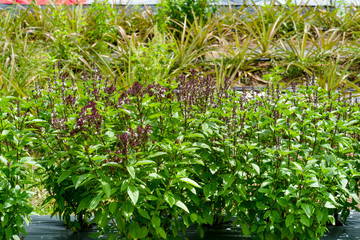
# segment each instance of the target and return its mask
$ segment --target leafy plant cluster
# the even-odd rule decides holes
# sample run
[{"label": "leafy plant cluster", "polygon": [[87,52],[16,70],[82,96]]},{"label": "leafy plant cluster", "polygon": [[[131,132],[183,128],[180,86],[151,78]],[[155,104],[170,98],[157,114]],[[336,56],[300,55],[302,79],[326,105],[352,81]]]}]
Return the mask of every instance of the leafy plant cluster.
[{"label": "leafy plant cluster", "polygon": [[[273,4],[265,6],[245,6],[239,9],[233,9],[230,5],[226,7],[216,6],[214,1],[206,0],[191,1],[185,0],[170,1],[164,0],[158,7],[157,11],[153,11],[149,8],[134,8],[121,7],[117,9],[100,1],[96,2],[89,7],[77,6],[72,7],[57,5],[41,8],[33,4],[31,9],[13,10],[0,10],[0,27],[4,33],[0,39],[0,86],[8,95],[28,96],[28,90],[33,90],[37,79],[44,82],[56,71],[60,68],[76,79],[80,78],[83,69],[91,70],[94,65],[113,82],[117,79],[117,86],[127,88],[137,81],[145,85],[177,76],[194,68],[201,68],[206,72],[216,77],[217,84],[221,85],[225,78],[230,78],[233,84],[240,85],[253,83],[266,85],[270,81],[264,78],[270,70],[279,67],[284,70],[281,76],[284,82],[296,81],[301,84],[305,82],[308,76],[314,76],[319,85],[327,90],[345,86],[355,88],[358,92],[358,74],[356,70],[359,63],[358,40],[359,31],[359,11],[350,7],[332,11],[328,9],[310,8],[288,4],[277,6]],[[147,74],[146,78],[141,77],[142,73]],[[150,74],[154,70],[156,74]]]},{"label": "leafy plant cluster", "polygon": [[160,28],[160,29],[164,30],[168,27],[176,29],[182,29],[181,24],[189,25],[193,24],[196,18],[200,19],[206,23],[213,16],[217,10],[217,7],[214,3],[217,1],[207,0],[162,0],[160,4],[158,4],[158,11],[155,17],[156,18],[156,22]]},{"label": "leafy plant cluster", "polygon": [[[38,85],[32,95],[36,125],[31,131],[34,135],[32,148],[37,154],[37,160],[44,170],[44,185],[50,195],[48,200],[55,200],[54,210],[72,229],[85,229],[95,222],[99,231],[95,236],[105,235],[110,239],[151,239],[180,238],[179,232],[185,234],[188,227],[196,225],[200,233],[204,236],[204,226],[214,225],[235,218],[234,227],[241,225],[242,234],[259,239],[317,239],[325,233],[327,224],[335,224],[334,214],[340,213],[345,221],[351,207],[357,210],[359,171],[359,105],[337,93],[311,85],[288,91],[279,86],[271,85],[263,92],[229,92],[229,82],[217,88],[213,78],[193,69],[188,75],[179,76],[176,81],[145,86],[137,82],[128,89],[121,91],[95,68],[91,73],[83,73],[82,79],[76,81],[62,72],[46,85]],[[72,214],[76,215],[76,222],[69,221]]]},{"label": "leafy plant cluster", "polygon": [[[260,239],[316,239],[323,235],[328,223],[335,223],[339,211],[345,220],[350,208],[357,209],[358,197],[358,174],[359,105],[343,94],[349,86],[359,92],[357,68],[359,61],[358,41],[359,27],[359,11],[348,7],[343,11],[301,7],[292,5],[274,6],[252,6],[252,12],[244,7],[238,10],[230,8],[216,9],[209,1],[164,1],[157,16],[149,9],[115,9],[99,2],[88,8],[55,6],[44,8],[34,5],[15,14],[10,11],[0,11],[0,24],[3,34],[0,38],[0,86],[3,94],[0,101],[1,142],[0,149],[0,233],[3,239],[17,239],[18,233],[24,233],[21,217],[27,219],[32,209],[27,203],[31,187],[40,183],[49,193],[46,204],[54,203],[53,211],[73,230],[85,229],[97,223],[99,234],[111,239],[122,238],[176,238],[191,225],[196,225],[201,235],[207,227],[235,217],[234,227],[240,226],[244,235]],[[230,92],[229,85],[254,82],[269,85],[265,92]],[[275,85],[288,80],[306,85],[287,92]],[[163,26],[159,18],[169,15],[169,20]],[[75,222],[70,221],[70,215],[75,215]],[[167,9],[173,3],[175,8]]]},{"label": "leafy plant cluster", "polygon": [[34,142],[31,125],[36,121],[31,112],[31,106],[24,101],[18,100],[12,97],[1,97],[0,100],[0,187],[0,239],[7,239],[19,240],[19,233],[26,234],[24,226],[24,222],[29,223],[29,216],[33,208],[28,204],[28,199],[32,193],[27,189],[27,185],[33,184],[28,176],[33,167],[40,167],[33,159],[31,151]]}]

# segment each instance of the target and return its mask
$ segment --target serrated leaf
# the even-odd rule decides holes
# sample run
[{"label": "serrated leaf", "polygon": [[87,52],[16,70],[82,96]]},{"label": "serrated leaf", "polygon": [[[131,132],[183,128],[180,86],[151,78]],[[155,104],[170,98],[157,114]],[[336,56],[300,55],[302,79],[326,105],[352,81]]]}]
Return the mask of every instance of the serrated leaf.
[{"label": "serrated leaf", "polygon": [[127,192],[133,204],[136,205],[137,202],[139,197],[139,191],[136,186],[131,185],[131,186],[128,187]]}]

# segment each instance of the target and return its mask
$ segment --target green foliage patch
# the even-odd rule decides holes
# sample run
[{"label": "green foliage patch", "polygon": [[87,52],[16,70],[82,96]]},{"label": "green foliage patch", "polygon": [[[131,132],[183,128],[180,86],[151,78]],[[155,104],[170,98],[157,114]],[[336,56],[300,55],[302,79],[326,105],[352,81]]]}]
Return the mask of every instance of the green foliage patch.
[{"label": "green foliage patch", "polygon": [[96,68],[91,74],[85,73],[80,81],[76,81],[61,74],[53,81],[34,92],[36,117],[44,120],[36,130],[37,138],[36,150],[42,153],[39,162],[45,170],[45,185],[55,203],[55,211],[69,224],[70,214],[78,216],[71,227],[77,229],[85,228],[93,222],[97,224],[99,231],[97,236],[106,234],[110,239],[144,239],[179,238],[179,232],[186,233],[187,228],[195,224],[202,235],[204,225],[214,225],[235,217],[234,226],[239,224],[244,235],[260,239],[317,239],[325,234],[327,223],[335,224],[334,214],[341,211],[345,221],[350,208],[355,208],[358,203],[359,157],[359,105],[339,94],[310,85],[292,91],[284,90],[280,86],[270,85],[265,92],[228,92],[228,81],[223,87],[218,89],[213,79],[194,70],[187,75],[180,76],[172,83],[143,86],[137,82],[126,91],[120,91],[99,74]]}]

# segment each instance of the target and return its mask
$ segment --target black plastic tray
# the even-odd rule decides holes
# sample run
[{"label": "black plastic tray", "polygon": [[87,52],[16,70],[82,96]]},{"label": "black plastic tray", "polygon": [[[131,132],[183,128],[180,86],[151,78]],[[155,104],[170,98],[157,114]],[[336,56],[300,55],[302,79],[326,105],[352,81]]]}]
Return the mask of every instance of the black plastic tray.
[{"label": "black plastic tray", "polygon": [[[51,218],[48,216],[31,216],[31,224],[26,227],[28,235],[23,239],[28,240],[91,240],[89,235],[97,230],[95,228],[87,231],[75,233],[65,228],[67,227],[56,217]],[[325,240],[356,240],[360,239],[360,212],[351,211],[348,221],[342,226],[335,226],[329,227],[329,231],[325,236],[320,239]],[[231,240],[242,239],[242,236],[240,228],[235,229],[231,228],[231,224],[224,224],[211,229],[206,229],[204,239],[209,240],[224,240],[222,239]],[[189,240],[199,240],[201,239],[195,228],[190,228],[188,231],[188,236]]]}]

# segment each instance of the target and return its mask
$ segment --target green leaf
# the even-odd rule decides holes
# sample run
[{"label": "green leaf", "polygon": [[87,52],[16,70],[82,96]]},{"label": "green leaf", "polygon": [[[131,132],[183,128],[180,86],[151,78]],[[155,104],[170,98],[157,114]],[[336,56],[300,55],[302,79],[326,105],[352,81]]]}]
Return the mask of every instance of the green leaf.
[{"label": "green leaf", "polygon": [[154,215],[156,216],[153,216],[152,221],[153,222],[151,222],[153,227],[156,228],[160,227],[161,221],[161,220],[158,216]]},{"label": "green leaf", "polygon": [[353,193],[350,194],[350,195],[355,203],[359,203],[359,196],[357,194]]},{"label": "green leaf", "polygon": [[208,197],[213,195],[214,193],[211,188],[211,184],[208,184],[203,187],[203,190],[205,197],[209,198]]},{"label": "green leaf", "polygon": [[173,206],[175,203],[175,199],[171,193],[167,192],[166,192],[164,196],[165,201],[171,206],[169,207],[173,207]]},{"label": "green leaf", "polygon": [[149,116],[149,120],[150,119],[158,118],[164,115],[164,114],[160,112],[161,113],[156,113]]},{"label": "green leaf", "polygon": [[133,213],[134,207],[129,201],[126,201],[121,207],[121,209],[123,213],[127,220],[130,220],[130,216],[131,217]]},{"label": "green leaf", "polygon": [[211,150],[211,149],[207,144],[199,142],[197,142],[192,145],[195,147],[202,148],[206,149]]},{"label": "green leaf", "polygon": [[183,202],[179,201],[178,201],[174,204],[184,210],[185,212],[189,213],[189,211],[185,204]]},{"label": "green leaf", "polygon": [[198,215],[195,213],[191,213],[190,216],[190,218],[192,222],[196,222],[198,218]]},{"label": "green leaf", "polygon": [[32,166],[41,166],[37,164],[33,159],[33,157],[24,157],[20,159],[20,163],[23,164],[28,164]]},{"label": "green leaf", "polygon": [[10,239],[10,238],[13,234],[13,228],[8,228],[10,227],[6,228],[5,233],[6,235],[6,239]]},{"label": "green leaf", "polygon": [[63,172],[60,176],[57,181],[58,185],[60,183],[70,176],[71,172],[71,171],[68,170],[68,171]]},{"label": "green leaf", "polygon": [[5,136],[11,131],[7,130],[3,130],[2,133],[3,136]]},{"label": "green leaf", "polygon": [[137,162],[136,162],[135,166],[144,165],[156,164],[155,163],[155,162],[151,160],[141,160]]},{"label": "green leaf", "polygon": [[106,135],[110,138],[113,138],[115,136],[114,132],[110,131],[108,131],[104,134]]},{"label": "green leaf", "polygon": [[163,228],[159,227],[156,229],[156,232],[164,239],[168,238],[167,237],[167,235]]},{"label": "green leaf", "polygon": [[311,218],[311,216],[313,212],[311,206],[307,204],[302,203],[301,206],[301,207],[304,211],[308,218]]},{"label": "green leaf", "polygon": [[287,214],[285,221],[286,227],[288,227],[292,225],[294,221],[294,215],[293,214],[289,214],[288,216]]},{"label": "green leaf", "polygon": [[258,175],[260,175],[260,169],[258,165],[253,163],[251,164],[253,168],[254,168]]},{"label": "green leaf", "polygon": [[159,157],[157,156],[167,155],[167,153],[165,152],[156,152],[156,153],[149,155],[148,158]]},{"label": "green leaf", "polygon": [[111,202],[109,205],[109,210],[111,214],[114,214],[116,212],[117,208],[117,202]]},{"label": "green leaf", "polygon": [[325,216],[329,213],[328,212],[326,209],[324,210],[317,209],[316,212],[316,217],[318,222],[322,222],[322,221],[324,217]]},{"label": "green leaf", "polygon": [[293,166],[294,164],[296,168],[301,172],[303,172],[303,170],[301,166],[297,163],[296,162],[292,162]]},{"label": "green leaf", "polygon": [[234,182],[235,178],[236,177],[232,174],[228,174],[224,176],[223,179],[224,185],[224,189],[226,189]]},{"label": "green leaf", "polygon": [[140,230],[138,234],[138,237],[141,239],[146,238],[148,234],[148,230],[144,225]]},{"label": "green leaf", "polygon": [[246,222],[242,222],[241,227],[242,231],[246,238],[247,237],[250,235],[250,231],[249,226]]},{"label": "green leaf", "polygon": [[202,125],[202,129],[206,136],[208,136],[212,134],[213,134],[213,132],[211,128],[208,127],[210,126],[206,123],[203,123]]},{"label": "green leaf", "polygon": [[136,178],[135,171],[134,167],[130,166],[128,166],[126,167],[131,177],[134,179]]},{"label": "green leaf", "polygon": [[80,175],[82,176],[78,177],[75,185],[75,189],[77,189],[83,181],[84,180],[88,177],[88,174],[83,174],[85,175]]},{"label": "green leaf", "polygon": [[310,227],[310,225],[309,218],[305,215],[301,215],[300,217],[300,221],[306,226]]},{"label": "green leaf", "polygon": [[324,206],[326,207],[324,208],[336,208],[334,204],[328,201],[327,201]]},{"label": "green leaf", "polygon": [[131,221],[129,228],[129,233],[132,238],[135,239],[139,238],[138,235],[140,231],[140,227],[138,223],[135,221]]},{"label": "green leaf", "polygon": [[102,187],[108,199],[109,197],[110,199],[111,193],[111,188],[109,184],[110,183],[104,182],[106,181],[101,181]]},{"label": "green leaf", "polygon": [[88,196],[88,197],[81,199],[81,200],[76,210],[77,215],[80,211],[81,211],[89,206],[89,203],[91,199],[91,196]]},{"label": "green leaf", "polygon": [[288,206],[289,202],[285,199],[281,197],[282,198],[278,198],[278,202],[280,206],[284,207]]},{"label": "green leaf", "polygon": [[46,123],[48,121],[41,119],[32,119],[34,120],[26,121],[26,124],[37,123],[42,122]]},{"label": "green leaf", "polygon": [[139,207],[138,211],[141,216],[149,220],[150,220],[150,217],[147,211],[143,209],[140,209]]},{"label": "green leaf", "polygon": [[8,162],[6,158],[2,156],[0,156],[0,160],[3,164],[7,165]]},{"label": "green leaf", "polygon": [[121,185],[121,190],[119,191],[123,191],[128,188],[130,181],[127,179],[123,181]]},{"label": "green leaf", "polygon": [[102,195],[103,194],[100,194],[98,195],[94,198],[92,199],[89,205],[89,211],[91,211],[97,207],[101,199]]},{"label": "green leaf", "polygon": [[193,180],[192,180],[188,178],[181,178],[180,180],[193,186],[199,188],[201,188],[201,186]]},{"label": "green leaf", "polygon": [[13,240],[20,240],[20,239],[18,235],[14,235],[12,236]]},{"label": "green leaf", "polygon": [[139,197],[139,191],[136,186],[131,185],[131,186],[128,187],[127,192],[133,204],[136,205],[137,202]]}]

